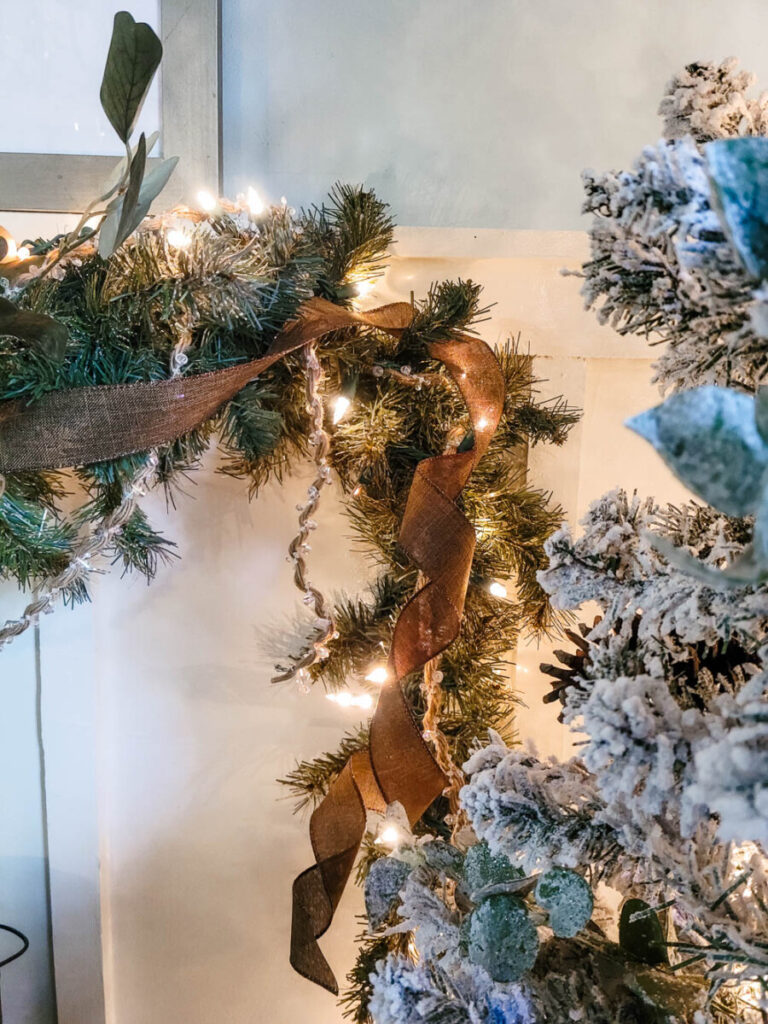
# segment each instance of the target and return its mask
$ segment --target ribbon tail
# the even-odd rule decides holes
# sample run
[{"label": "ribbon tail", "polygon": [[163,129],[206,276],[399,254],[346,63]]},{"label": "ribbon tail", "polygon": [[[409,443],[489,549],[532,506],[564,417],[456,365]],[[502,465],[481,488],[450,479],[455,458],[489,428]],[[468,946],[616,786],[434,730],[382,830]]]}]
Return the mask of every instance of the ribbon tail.
[{"label": "ribbon tail", "polygon": [[457,382],[469,410],[474,438],[473,448],[423,460],[415,471],[398,541],[427,580],[403,608],[395,626],[390,657],[393,679],[383,687],[371,725],[369,750],[354,754],[312,816],[310,832],[317,863],[295,881],[291,962],[299,973],[335,993],[338,985],[316,941],[330,924],[364,833],[366,808],[383,812],[391,801],[400,801],[413,825],[449,783],[425,740],[403,689],[402,680],[438,655],[458,637],[475,545],[475,531],[455,502],[494,434],[503,409],[504,380],[494,353],[479,339],[463,336],[457,340],[430,344],[430,353],[444,362]]}]

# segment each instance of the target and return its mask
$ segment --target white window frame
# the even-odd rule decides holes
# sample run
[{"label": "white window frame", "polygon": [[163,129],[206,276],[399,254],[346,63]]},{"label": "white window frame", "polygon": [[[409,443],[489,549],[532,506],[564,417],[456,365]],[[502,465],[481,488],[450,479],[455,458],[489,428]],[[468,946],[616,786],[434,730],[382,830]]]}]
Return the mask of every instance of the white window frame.
[{"label": "white window frame", "polygon": [[[202,186],[217,194],[221,186],[221,0],[160,0],[160,34],[164,50],[161,68],[161,134],[164,155],[179,155],[179,164],[162,194],[164,207],[189,200]],[[0,209],[8,211],[39,212],[80,212],[99,192],[118,159],[114,156],[40,154],[0,152]]]}]

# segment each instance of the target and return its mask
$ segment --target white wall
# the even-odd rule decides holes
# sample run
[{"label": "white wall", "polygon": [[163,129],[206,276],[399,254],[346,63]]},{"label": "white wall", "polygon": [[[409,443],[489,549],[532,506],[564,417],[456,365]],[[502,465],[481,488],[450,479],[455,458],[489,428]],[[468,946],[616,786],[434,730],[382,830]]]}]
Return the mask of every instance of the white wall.
[{"label": "white wall", "polygon": [[623,167],[660,134],[655,113],[664,85],[673,73],[688,62],[738,55],[768,88],[768,6],[749,0],[409,0],[224,0],[224,131],[226,188],[233,193],[254,182],[276,199],[285,194],[294,205],[320,200],[333,180],[364,181],[392,205],[399,223],[410,225],[554,229],[579,227],[581,169]]}]

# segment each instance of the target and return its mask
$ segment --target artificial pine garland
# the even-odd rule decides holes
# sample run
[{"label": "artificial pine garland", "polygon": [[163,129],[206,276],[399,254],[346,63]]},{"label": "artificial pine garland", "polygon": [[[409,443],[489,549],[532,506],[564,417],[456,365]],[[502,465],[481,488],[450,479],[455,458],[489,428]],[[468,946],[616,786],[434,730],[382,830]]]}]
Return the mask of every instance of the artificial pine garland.
[{"label": "artificial pine garland", "polygon": [[[305,356],[290,354],[254,379],[206,422],[159,448],[77,467],[74,473],[48,470],[5,473],[0,496],[0,573],[35,595],[20,618],[6,623],[0,641],[8,643],[60,599],[73,604],[89,598],[89,577],[102,555],[149,578],[174,554],[172,542],[156,532],[137,503],[145,489],[162,483],[171,499],[214,438],[223,452],[222,472],[245,480],[251,497],[270,480],[280,480],[314,448],[325,478],[334,473],[340,482],[353,530],[372,553],[380,571],[367,597],[343,598],[323,619],[322,658],[314,636],[293,654],[293,666],[332,691],[351,685],[374,697],[382,680],[382,661],[396,618],[418,585],[417,573],[396,542],[415,468],[432,453],[470,449],[474,439],[463,398],[443,365],[428,353],[427,345],[459,338],[485,315],[477,284],[462,280],[434,285],[423,302],[413,301],[412,323],[394,336],[369,325],[328,334],[310,355],[314,378],[307,384]],[[101,100],[127,150],[111,185],[67,235],[10,246],[0,267],[0,399],[24,408],[52,392],[193,377],[260,358],[308,299],[317,297],[347,308],[383,270],[393,227],[386,205],[364,188],[336,185],[324,206],[297,213],[286,205],[265,208],[252,193],[233,202],[204,197],[199,210],[183,207],[147,218],[148,206],[174,168],[173,158],[148,171],[146,162],[152,139],[131,144],[132,129],[160,56],[150,30],[120,13],[105,73]],[[527,485],[525,449],[534,443],[563,443],[578,414],[564,402],[538,402],[531,360],[510,343],[497,351],[505,395],[499,428],[461,497],[461,509],[475,527],[477,542],[461,636],[429,672],[429,688],[406,679],[405,696],[417,721],[427,712],[428,738],[452,772],[487,728],[507,729],[512,704],[503,671],[521,631],[542,632],[556,622],[535,574],[544,564],[544,542],[562,518],[547,496]],[[301,802],[315,802],[326,793],[345,760],[365,742],[365,725],[347,736],[338,752],[299,766],[288,781]],[[426,816],[432,828],[447,831],[448,803],[439,799]],[[355,391],[345,417],[336,423],[321,407]],[[138,75],[134,90],[119,94],[128,72]],[[137,58],[128,70],[120,63],[129,51]],[[297,552],[307,544],[303,528]]]}]

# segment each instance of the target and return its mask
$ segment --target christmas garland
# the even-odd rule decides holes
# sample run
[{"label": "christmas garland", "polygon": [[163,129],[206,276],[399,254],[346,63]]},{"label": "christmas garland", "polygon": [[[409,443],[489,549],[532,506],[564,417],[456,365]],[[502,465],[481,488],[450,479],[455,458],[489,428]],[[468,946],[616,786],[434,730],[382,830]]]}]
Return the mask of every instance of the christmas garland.
[{"label": "christmas garland", "polygon": [[[352,308],[383,271],[393,226],[385,204],[366,189],[335,185],[326,205],[306,211],[262,204],[253,191],[233,202],[201,194],[198,205],[148,217],[149,205],[173,170],[173,158],[147,166],[152,139],[130,144],[133,125],[162,53],[151,29],[119,14],[102,85],[102,103],[127,150],[111,183],[67,235],[17,244],[4,232],[0,309],[0,572],[34,595],[21,615],[0,629],[0,645],[10,642],[59,601],[73,604],[88,598],[90,577],[104,556],[150,578],[174,554],[172,542],[155,532],[138,503],[148,488],[163,485],[170,497],[215,437],[223,453],[222,471],[247,481],[251,495],[310,455],[319,467],[289,552],[295,580],[315,618],[276,676],[325,685],[340,705],[377,707],[370,733],[370,760],[381,812],[391,800],[404,799],[413,827],[456,828],[460,762],[487,728],[509,729],[510,699],[504,677],[505,659],[523,629],[548,630],[555,620],[535,574],[544,564],[543,544],[560,520],[559,510],[525,482],[525,448],[540,441],[562,443],[577,414],[561,402],[537,403],[530,360],[510,345],[492,351],[467,332],[484,316],[478,286],[465,280],[434,285],[426,299],[357,314]],[[308,540],[321,487],[337,478],[354,530],[372,551],[381,570],[368,598],[343,598],[333,607],[307,576]],[[368,757],[369,729],[363,724],[345,737],[338,752],[298,766],[286,781],[301,803],[336,802],[347,766]],[[327,923],[341,889],[320,854],[322,923],[310,919],[309,946]],[[353,846],[343,850],[344,878],[363,835],[362,822]],[[74,484],[82,500],[72,513],[64,499]],[[322,970],[306,972],[333,989],[335,982]],[[396,638],[389,667],[384,656],[394,629]],[[435,635],[427,644],[419,631],[427,622]],[[414,638],[398,647],[398,629]],[[387,781],[386,760],[398,762]],[[403,798],[414,778],[413,800]]]}]

